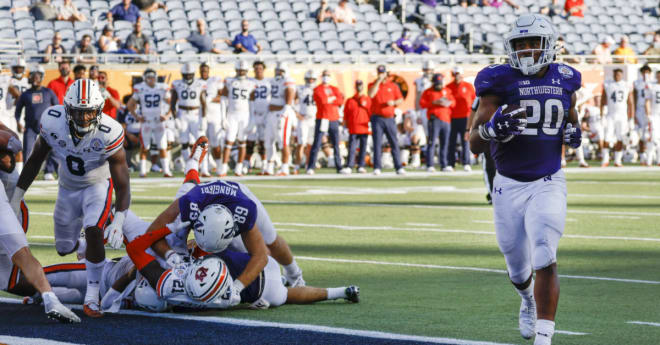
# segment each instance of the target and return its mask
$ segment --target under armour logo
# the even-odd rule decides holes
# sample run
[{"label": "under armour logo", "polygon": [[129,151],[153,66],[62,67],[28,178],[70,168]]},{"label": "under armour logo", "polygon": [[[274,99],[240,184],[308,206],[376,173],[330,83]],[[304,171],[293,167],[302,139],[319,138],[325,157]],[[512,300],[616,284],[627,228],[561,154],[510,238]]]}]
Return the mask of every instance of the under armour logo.
[{"label": "under armour logo", "polygon": [[493,190],[495,191],[493,192],[501,195],[502,193],[502,188],[498,188],[500,189],[494,187]]},{"label": "under armour logo", "polygon": [[553,86],[555,84],[560,84],[560,79],[554,79],[553,77],[552,82]]},{"label": "under armour logo", "polygon": [[544,182],[551,181],[552,181],[552,179],[551,175],[549,175],[543,178]]}]

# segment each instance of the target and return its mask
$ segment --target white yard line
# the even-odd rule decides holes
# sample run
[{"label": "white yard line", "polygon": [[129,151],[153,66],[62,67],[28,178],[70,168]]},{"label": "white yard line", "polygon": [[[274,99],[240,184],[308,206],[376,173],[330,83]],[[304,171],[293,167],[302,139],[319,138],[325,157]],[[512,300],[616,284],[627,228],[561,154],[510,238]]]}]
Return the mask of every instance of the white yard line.
[{"label": "white yard line", "polygon": [[[403,263],[395,262],[364,260],[343,259],[314,257],[300,256],[296,256],[296,260],[302,260],[345,263],[352,263],[378,265],[408,267],[429,268],[436,269],[457,270],[507,274],[507,270],[460,266],[450,266],[426,264]],[[660,281],[639,280],[590,276],[566,275],[559,275],[560,278],[577,279],[607,281],[628,283],[645,284],[660,285]]]},{"label": "white yard line", "polygon": [[660,323],[651,322],[635,321],[630,321],[626,322],[629,324],[644,325],[649,326],[660,327]]},{"label": "white yard line", "polygon": [[407,225],[413,226],[430,227],[437,227],[441,226],[441,224],[423,223],[404,223]]},{"label": "white yard line", "polygon": [[[449,343],[459,345],[508,345],[499,343],[467,340],[451,338],[431,337],[382,332],[378,331],[358,330],[343,328],[306,324],[281,323],[224,317],[208,316],[201,316],[167,313],[156,313],[133,310],[122,310],[117,314],[126,315],[134,315],[146,317],[168,318],[169,319],[194,321],[207,322],[219,324],[226,324],[247,327],[266,327],[323,333],[372,338],[399,341],[414,341],[444,344]],[[21,300],[9,298],[0,297],[0,303],[5,303],[20,304]],[[82,306],[77,305],[68,305],[74,309],[82,310]]]},{"label": "white yard line", "polygon": [[21,337],[5,335],[0,335],[0,343],[4,344],[21,345],[75,345],[79,343],[62,342],[58,341],[40,338]]}]

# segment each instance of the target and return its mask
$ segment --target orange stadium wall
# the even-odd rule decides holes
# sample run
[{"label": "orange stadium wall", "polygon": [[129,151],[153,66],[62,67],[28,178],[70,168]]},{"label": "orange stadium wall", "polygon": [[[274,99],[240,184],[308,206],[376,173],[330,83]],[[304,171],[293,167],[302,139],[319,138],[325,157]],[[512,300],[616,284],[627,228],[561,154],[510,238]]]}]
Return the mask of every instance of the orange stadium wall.
[{"label": "orange stadium wall", "polygon": [[[575,67],[583,74],[583,86],[589,88],[595,95],[600,93],[604,79],[611,79],[612,71],[616,68],[624,68],[625,80],[632,82],[637,79],[639,65],[579,65]],[[375,65],[332,65],[328,67],[334,77],[334,83],[348,98],[354,94],[354,81],[360,79],[368,83],[375,79]],[[100,69],[107,71],[109,80],[108,85],[118,90],[121,97],[131,93],[131,82],[133,77],[140,76],[146,67],[119,65],[109,65]],[[414,82],[421,74],[421,66],[401,65],[392,65],[387,67],[390,73],[397,76],[406,97],[402,109],[411,109],[414,105]],[[159,76],[163,76],[167,84],[181,77],[179,65],[154,66]],[[304,83],[303,77],[306,71],[311,68],[321,72],[321,68],[317,65],[291,65],[291,76],[300,84]],[[216,65],[211,68],[211,76],[229,77],[234,75],[233,64]],[[476,75],[484,65],[461,65],[464,69],[467,82],[473,82]],[[54,66],[46,70],[46,76],[43,85],[59,76],[58,70]],[[451,81],[451,65],[438,65],[436,70],[444,74],[447,82]],[[271,65],[267,66],[266,77],[272,77],[274,72]],[[654,70],[660,67],[658,64]]]}]

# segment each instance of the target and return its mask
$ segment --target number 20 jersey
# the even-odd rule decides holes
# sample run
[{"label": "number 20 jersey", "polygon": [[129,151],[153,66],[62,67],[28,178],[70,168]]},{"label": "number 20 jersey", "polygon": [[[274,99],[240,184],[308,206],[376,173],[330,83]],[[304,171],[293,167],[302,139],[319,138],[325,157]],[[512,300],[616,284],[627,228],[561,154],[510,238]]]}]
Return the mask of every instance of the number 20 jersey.
[{"label": "number 20 jersey", "polygon": [[108,179],[110,175],[107,159],[123,148],[124,132],[122,126],[112,118],[103,113],[101,120],[96,129],[79,140],[71,135],[65,112],[65,107],[61,105],[56,105],[45,110],[41,117],[40,130],[40,135],[51,148],[51,153],[59,165],[58,173],[60,186],[73,190],[82,189]]},{"label": "number 20 jersey", "polygon": [[528,127],[521,133],[505,144],[494,140],[490,143],[491,153],[496,165],[497,170],[501,175],[523,182],[533,181],[552,174],[559,170],[561,165],[561,152],[563,140],[563,129],[568,118],[573,93],[581,87],[581,73],[571,67],[563,64],[551,63],[543,77],[527,76],[507,64],[489,66],[480,71],[475,80],[477,96],[495,95],[500,98],[501,105],[520,105],[527,108]]}]

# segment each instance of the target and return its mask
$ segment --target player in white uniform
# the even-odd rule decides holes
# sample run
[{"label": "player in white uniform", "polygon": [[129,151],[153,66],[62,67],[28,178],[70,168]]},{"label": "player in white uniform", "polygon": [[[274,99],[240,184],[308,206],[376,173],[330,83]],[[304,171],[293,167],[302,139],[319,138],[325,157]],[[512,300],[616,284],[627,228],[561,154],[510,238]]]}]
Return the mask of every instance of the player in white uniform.
[{"label": "player in white uniform", "polygon": [[609,166],[609,149],[614,148],[614,162],[617,167],[622,166],[623,148],[623,141],[628,136],[629,128],[628,122],[633,116],[633,97],[630,88],[623,79],[623,72],[619,67],[613,71],[614,80],[606,82],[603,87],[600,106],[601,114],[605,114],[604,108],[607,104],[607,112],[605,117],[604,115],[605,143],[602,152],[602,166]]},{"label": "player in white uniform", "polygon": [[[45,110],[41,118],[41,130],[31,154],[21,174],[11,201],[12,209],[17,210],[25,192],[36,177],[45,158],[49,152],[59,164],[59,190],[54,212],[55,248],[60,255],[65,255],[76,250],[85,241],[79,241],[81,227],[85,230],[86,246],[85,250],[87,277],[87,284],[84,309],[85,314],[92,317],[100,317],[99,298],[99,285],[105,257],[104,237],[113,248],[118,248],[123,244],[122,225],[130,203],[129,174],[123,145],[124,133],[121,125],[110,117],[102,113],[104,99],[96,82],[88,79],[78,79],[70,86],[64,98],[64,105],[52,106]],[[106,227],[110,214],[113,186],[116,193],[114,220]]]},{"label": "player in white uniform", "polygon": [[648,119],[650,114],[646,114],[646,102],[648,97],[647,95],[651,82],[651,68],[647,65],[645,65],[640,68],[640,77],[633,84],[633,93],[635,112],[635,118],[636,130],[638,133],[640,138],[639,147],[640,153],[645,151],[645,147],[646,136],[648,133]]},{"label": "player in white uniform", "polygon": [[402,159],[401,157],[402,162],[407,163],[408,161],[408,155],[413,155],[409,165],[413,168],[419,168],[421,165],[421,158],[420,156],[421,148],[427,144],[427,140],[422,121],[420,121],[420,115],[423,112],[416,112],[409,109],[403,116],[402,128],[405,136],[400,144],[402,148],[408,148],[401,151]]},{"label": "player in white uniform", "polygon": [[288,71],[288,65],[283,62],[278,62],[275,71],[276,76],[271,82],[271,99],[269,107],[269,113],[266,120],[265,137],[266,156],[268,165],[267,174],[274,174],[275,156],[276,145],[280,147],[282,165],[278,175],[283,176],[289,175],[290,144],[291,130],[295,116],[294,103],[296,91],[293,79],[287,75]]},{"label": "player in white uniform", "polygon": [[246,142],[248,134],[248,126],[250,119],[250,102],[254,100],[255,89],[256,85],[253,80],[247,77],[249,66],[246,60],[237,60],[235,66],[236,74],[236,78],[226,78],[221,95],[227,98],[227,122],[228,126],[226,134],[226,139],[223,157],[223,162],[218,173],[220,177],[226,176],[228,171],[228,164],[230,157],[232,147],[236,142],[238,145],[238,156],[234,172],[236,176],[243,176],[243,163],[246,153]]},{"label": "player in white uniform", "polygon": [[298,119],[298,123],[296,127],[296,131],[297,145],[295,153],[294,171],[297,175],[298,170],[302,163],[303,154],[309,159],[310,150],[314,140],[314,133],[317,108],[314,99],[314,90],[316,86],[317,74],[314,70],[310,69],[305,73],[305,85],[298,86],[297,95],[299,102]]},{"label": "player in white uniform", "polygon": [[249,162],[254,152],[255,145],[259,144],[258,153],[260,156],[262,167],[262,174],[266,172],[267,168],[266,159],[264,139],[265,135],[265,127],[271,96],[271,79],[264,76],[266,65],[261,61],[254,61],[253,66],[255,87],[254,98],[250,105],[250,122],[248,130],[248,135],[246,149],[246,157],[248,164],[244,163],[244,167],[249,167]]},{"label": "player in white uniform", "polygon": [[[25,59],[19,58],[11,65],[12,77],[9,82],[10,85],[8,98],[6,98],[7,102],[8,113],[12,116],[14,122],[15,120],[15,104],[22,93],[30,88],[29,80],[24,76],[26,67]],[[24,158],[22,152],[16,153],[16,167],[19,174],[22,171]],[[16,124],[17,129],[16,133],[23,133],[24,122],[25,114],[21,114],[20,120]],[[38,69],[42,67],[37,67]]]},{"label": "player in white uniform", "polygon": [[420,103],[419,103],[423,92],[432,86],[432,82],[431,79],[434,73],[435,65],[433,61],[429,60],[424,62],[422,69],[423,73],[422,76],[415,80],[415,108],[417,112],[418,118],[418,124],[422,125],[425,132],[426,136],[428,136],[428,130],[427,132],[428,124],[427,125],[428,120],[426,114],[426,109],[421,108]]},{"label": "player in white uniform", "polygon": [[649,114],[648,123],[648,133],[645,137],[647,142],[646,151],[646,165],[651,166],[653,162],[653,158],[655,158],[656,164],[660,165],[660,70],[656,74],[656,79],[655,83],[649,85],[646,95],[645,109],[647,114]]},{"label": "player in white uniform", "polygon": [[[165,123],[171,115],[169,106],[170,96],[170,91],[168,86],[163,83],[157,83],[157,75],[155,70],[148,68],[143,75],[145,81],[134,86],[133,95],[129,101],[127,107],[131,114],[137,118],[141,124],[140,136],[141,140],[140,159],[140,177],[145,177],[147,173],[147,157],[153,144],[159,151],[160,161],[165,177],[172,177],[167,151],[168,144],[165,129]],[[141,116],[136,114],[136,109],[139,104]]]},{"label": "player in white uniform", "polygon": [[[199,67],[200,78],[198,79],[206,90],[206,111],[207,115],[202,118],[203,123],[202,128],[205,128],[203,135],[204,134],[209,137],[212,133],[209,128],[211,122],[215,120],[211,118],[209,107],[213,107],[215,112],[214,116],[217,117],[217,103],[212,102],[212,99],[218,91],[216,84],[222,80],[218,77],[210,77],[210,66],[204,61]],[[210,177],[211,175],[209,171],[209,160],[205,158],[200,168],[201,177]],[[209,91],[215,91],[213,93]]]},{"label": "player in white uniform", "polygon": [[185,161],[190,155],[190,148],[199,136],[204,133],[203,122],[203,118],[206,114],[205,89],[204,83],[195,78],[195,69],[192,63],[187,63],[182,66],[181,73],[183,79],[174,81],[172,84],[170,108],[173,114],[176,114],[177,124],[179,127],[180,140],[179,141],[182,146],[181,157]]}]

